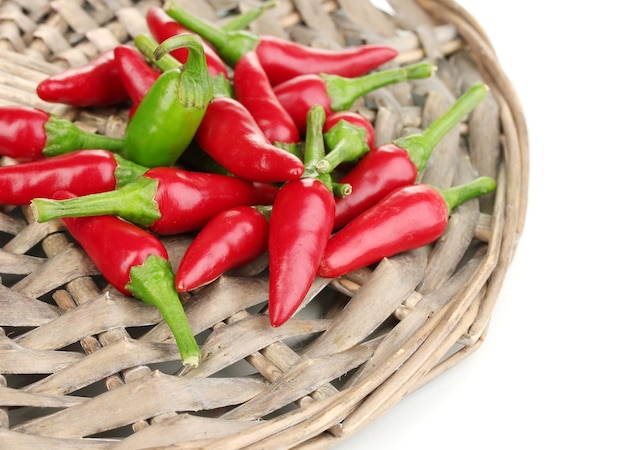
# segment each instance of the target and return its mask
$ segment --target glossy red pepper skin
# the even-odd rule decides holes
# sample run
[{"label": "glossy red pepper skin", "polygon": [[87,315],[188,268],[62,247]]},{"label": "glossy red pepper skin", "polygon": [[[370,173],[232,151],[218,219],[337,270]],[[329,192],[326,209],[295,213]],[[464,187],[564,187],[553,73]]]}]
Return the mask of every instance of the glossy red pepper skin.
[{"label": "glossy red pepper skin", "polygon": [[0,106],[0,155],[11,157],[19,162],[31,161],[83,149],[105,149],[118,152],[121,148],[121,140],[79,129],[73,122],[33,107],[16,105],[14,106]]},{"label": "glossy red pepper skin", "polygon": [[333,278],[344,275],[353,270],[370,265],[386,257],[427,245],[438,239],[446,229],[450,212],[455,206],[471,198],[493,191],[496,181],[487,177],[481,177],[467,184],[440,191],[428,185],[416,184],[399,188],[389,194],[378,203],[355,218],[332,236],[327,244],[317,272],[319,276]]},{"label": "glossy red pepper skin", "polygon": [[68,68],[57,74],[48,77],[40,82],[36,89],[38,95],[43,101],[65,104],[80,107],[101,107],[119,104],[127,101],[129,96],[120,77],[113,49],[102,53],[86,64],[81,66]]},{"label": "glossy red pepper skin", "polygon": [[[144,229],[114,216],[102,215],[92,217],[64,218],[63,222],[66,228],[91,259],[102,275],[112,286],[123,294],[133,296],[146,303],[156,306],[168,324],[176,340],[184,364],[197,366],[200,356],[200,351],[186,317],[174,285],[174,275],[168,257],[167,250],[159,239]],[[66,191],[57,193],[56,198],[65,199],[72,198],[72,194]]]},{"label": "glossy red pepper skin", "polygon": [[20,162],[40,159],[44,157],[43,150],[47,141],[47,134],[45,129],[45,125],[50,117],[48,113],[42,110],[30,107],[22,106],[6,106],[0,108],[0,153],[1,155],[10,157]]},{"label": "glossy red pepper skin", "polygon": [[296,77],[307,74],[327,73],[351,78],[363,75],[394,59],[398,54],[397,50],[389,46],[372,44],[349,47],[337,50],[308,47],[272,36],[262,36],[255,51],[259,55],[259,59],[271,82],[274,86]]},{"label": "glossy red pepper skin", "polygon": [[410,158],[406,150],[393,144],[386,144],[375,148],[369,152],[338,181],[352,186],[351,194],[341,198],[335,198],[336,205],[334,223],[334,229],[341,228],[361,213],[376,204],[389,193],[400,187],[414,184],[418,175],[417,168]]},{"label": "glossy red pepper skin", "polygon": [[293,120],[278,100],[267,76],[259,61],[258,55],[254,52],[249,52],[241,56],[234,69],[233,78],[233,87],[235,99],[242,103],[251,114],[269,141],[274,144],[297,144],[300,140],[300,133]]},{"label": "glossy red pepper skin", "polygon": [[308,74],[326,73],[349,77],[359,76],[369,72],[396,57],[398,53],[394,48],[383,45],[365,45],[333,50],[314,48],[271,36],[260,36],[244,31],[226,31],[215,27],[186,10],[175,2],[170,1],[163,7],[166,13],[187,28],[197,33],[213,45],[218,53],[227,64],[233,68],[241,56],[249,51],[255,51],[272,85],[277,85],[297,76]]},{"label": "glossy red pepper skin", "polygon": [[141,176],[147,169],[124,160],[120,157],[104,150],[79,150],[71,153],[9,166],[0,167],[0,204],[15,205],[27,205],[35,197],[51,197],[58,191],[70,191],[78,195],[84,195],[113,190]]},{"label": "glossy red pepper skin", "polygon": [[331,278],[338,277],[358,268],[364,267],[395,254],[432,243],[442,235],[446,228],[448,220],[448,208],[444,199],[434,188],[424,185],[411,185],[394,191],[374,206],[355,218],[329,239],[318,272],[320,276]]},{"label": "glossy red pepper skin", "polygon": [[281,182],[298,179],[304,173],[304,166],[301,160],[294,155],[281,148],[274,146],[263,133],[250,113],[241,103],[233,99],[225,97],[213,98],[208,106],[201,124],[195,136],[195,140],[205,152],[234,175],[248,180],[262,182]]},{"label": "glossy red pepper skin", "polygon": [[279,188],[263,185],[259,188],[256,184],[236,177],[202,172],[194,172],[172,167],[157,167],[149,170],[140,177],[117,190],[84,196],[63,201],[41,198],[33,199],[31,205],[36,218],[41,222],[64,217],[79,217],[109,214],[114,214],[160,235],[171,235],[200,230],[211,218],[226,209],[243,205],[268,205],[272,203]]},{"label": "glossy red pepper skin", "polygon": [[114,50],[114,54],[115,60],[118,66],[118,72],[126,90],[133,104],[133,109],[137,106],[154,84],[161,73],[160,71],[151,66],[141,53],[136,49],[128,45],[119,45]]},{"label": "glossy red pepper skin", "polygon": [[[150,6],[146,13],[146,21],[149,30],[153,37],[160,43],[173,36],[192,33],[192,32],[171,18],[161,7],[155,6]],[[203,39],[201,39],[202,44],[206,58],[208,71],[211,76],[221,74],[225,77],[228,77],[228,70],[225,64],[212,47]],[[178,49],[171,52],[172,56],[182,63],[185,63],[188,57],[188,49]]]},{"label": "glossy red pepper skin", "polygon": [[286,183],[279,191],[271,212],[268,243],[270,284],[269,291],[269,316],[271,325],[275,327],[282,325],[292,316],[301,304],[312,284],[332,229],[334,213],[334,200],[331,192],[326,185],[316,178],[304,178]]},{"label": "glossy red pepper skin", "polygon": [[175,282],[176,288],[179,292],[187,292],[207,284],[211,282],[228,270],[241,266],[261,256],[267,248],[269,225],[265,216],[255,208],[251,206],[241,206],[223,211],[210,220],[195,237],[183,256],[176,274]]}]

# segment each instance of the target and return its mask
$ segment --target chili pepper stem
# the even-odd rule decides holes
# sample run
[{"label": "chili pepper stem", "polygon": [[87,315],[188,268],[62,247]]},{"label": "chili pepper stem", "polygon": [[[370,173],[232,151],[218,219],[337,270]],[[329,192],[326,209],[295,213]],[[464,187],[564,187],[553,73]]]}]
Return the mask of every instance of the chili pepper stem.
[{"label": "chili pepper stem", "polygon": [[468,200],[492,192],[496,187],[496,181],[490,177],[483,176],[469,182],[443,190],[439,190],[440,195],[441,194],[445,201],[449,211]]},{"label": "chili pepper stem", "polygon": [[242,30],[232,30],[228,31],[214,26],[187,11],[174,1],[166,1],[163,8],[166,13],[186,28],[202,37],[213,45],[227,64],[233,67],[241,56],[248,51],[253,51],[260,40],[252,34]]},{"label": "chili pepper stem", "polygon": [[366,137],[366,129],[356,126],[344,120],[341,120],[324,134],[324,140],[327,147],[331,150],[317,162],[316,167],[317,171],[321,173],[329,173],[342,163],[356,160],[365,154],[369,149]]},{"label": "chili pepper stem", "polygon": [[177,293],[174,282],[175,278],[170,263],[165,259],[155,255],[149,255],[143,264],[130,269],[130,282],[125,286],[135,297],[147,303],[157,307],[171,331],[178,346],[183,364],[197,368],[201,356],[201,352],[190,326]]},{"label": "chili pepper stem", "polygon": [[433,65],[427,62],[422,62],[407,66],[397,67],[367,74],[359,77],[351,78],[328,74],[320,74],[326,85],[328,95],[331,100],[331,110],[335,111],[348,110],[357,99],[370,92],[382,87],[412,79],[418,79],[430,77],[436,69]]},{"label": "chili pepper stem", "polygon": [[115,169],[116,187],[119,188],[131,182],[136,180],[148,170],[148,168],[135,163],[124,158],[119,155],[115,154],[114,157],[117,163],[117,168]]},{"label": "chili pepper stem", "polygon": [[207,69],[204,50],[198,37],[193,35],[178,35],[170,38],[161,43],[154,51],[154,56],[157,61],[164,55],[180,48],[185,48],[189,49],[188,58],[180,75],[179,99],[184,106],[188,108],[206,109],[211,96],[211,87],[210,76]]},{"label": "chili pepper stem", "polygon": [[158,206],[154,199],[158,185],[158,180],[146,177],[141,177],[117,190],[59,200],[40,198],[36,198],[31,201],[31,209],[35,219],[39,222],[44,222],[55,219],[71,217],[83,217],[103,215],[116,215],[140,226],[148,226],[161,217]]},{"label": "chili pepper stem", "polygon": [[328,189],[332,192],[332,180],[330,174],[319,174],[316,168],[318,163],[325,155],[325,145],[323,135],[323,126],[326,119],[326,113],[324,109],[321,105],[315,105],[308,110],[307,118],[306,134],[304,144],[303,159],[305,170],[303,177],[317,178],[325,184]]},{"label": "chili pepper stem", "polygon": [[423,132],[400,138],[394,141],[394,144],[405,149],[408,153],[411,160],[416,166],[419,174],[423,171],[431,154],[436,146],[443,138],[448,133],[468,114],[480,103],[486,98],[489,92],[489,87],[482,83],[477,83],[472,86],[451,106],[449,110],[432,122]]},{"label": "chili pepper stem", "polygon": [[221,27],[222,30],[227,31],[235,31],[244,29],[268,10],[277,6],[279,2],[276,0],[266,1],[262,3],[257,7],[249,10],[238,15],[231,19]]},{"label": "chili pepper stem", "polygon": [[124,142],[122,138],[117,138],[85,131],[77,126],[72,122],[68,120],[54,115],[50,115],[49,119],[44,126],[48,139],[42,153],[47,156],[54,156],[66,153],[71,150],[82,149],[104,149],[116,153],[121,151]]},{"label": "chili pepper stem", "polygon": [[154,54],[155,49],[160,45],[152,36],[142,33],[135,37],[133,41],[138,50],[153,64],[159,69],[164,72],[178,67],[182,64],[170,54],[164,55],[157,59]]}]

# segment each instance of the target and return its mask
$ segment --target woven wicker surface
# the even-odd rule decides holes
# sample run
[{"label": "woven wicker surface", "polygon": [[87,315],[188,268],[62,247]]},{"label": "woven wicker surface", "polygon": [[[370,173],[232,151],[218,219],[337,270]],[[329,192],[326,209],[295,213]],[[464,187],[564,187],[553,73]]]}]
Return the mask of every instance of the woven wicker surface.
[{"label": "woven wicker surface", "polygon": [[[379,144],[420,130],[445,111],[468,86],[481,79],[491,87],[490,97],[438,145],[421,180],[443,188],[484,174],[496,178],[499,187],[493,195],[466,203],[454,209],[445,235],[433,245],[381,261],[378,265],[334,280],[316,280],[301,312],[281,328],[270,328],[265,309],[268,283],[263,259],[183,297],[190,322],[205,355],[197,370],[181,369],[174,341],[155,308],[124,296],[107,286],[79,247],[71,243],[60,222],[35,223],[27,208],[3,207],[0,213],[0,380],[0,448],[74,448],[139,449],[177,444],[177,448],[325,448],[333,446],[394,406],[401,399],[479,348],[523,226],[527,188],[527,138],[523,110],[483,31],[468,13],[451,0],[391,0],[395,14],[389,15],[360,0],[323,1],[284,0],[252,25],[252,31],[280,36],[315,46],[333,47],[380,41],[397,47],[401,55],[389,66],[427,59],[438,65],[436,76],[381,89],[361,99],[354,107],[373,120]],[[101,52],[147,31],[143,12],[157,1],[104,0],[12,1],[0,1],[0,104],[28,104],[68,117],[87,130],[121,137],[126,124],[127,108],[83,110],[42,102],[35,96],[35,84],[50,74],[84,63]],[[219,23],[228,15],[249,8],[254,2],[179,0],[200,17]],[[175,267],[189,242],[191,235],[165,239]]]}]

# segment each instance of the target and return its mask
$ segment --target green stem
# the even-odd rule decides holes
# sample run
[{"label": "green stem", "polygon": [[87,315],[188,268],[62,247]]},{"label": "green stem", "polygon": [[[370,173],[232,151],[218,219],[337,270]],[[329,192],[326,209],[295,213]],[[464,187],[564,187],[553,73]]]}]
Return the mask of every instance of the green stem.
[{"label": "green stem", "polygon": [[185,48],[189,50],[187,59],[181,70],[179,92],[179,97],[181,104],[188,108],[205,109],[211,99],[211,78],[209,74],[206,62],[206,58],[202,44],[198,37],[190,34],[183,34],[170,37],[161,43],[154,51],[154,56],[157,61],[167,54],[174,50],[181,48]]},{"label": "green stem", "polygon": [[352,186],[348,183],[344,183],[332,182],[332,184],[333,196],[337,198],[344,198],[351,194],[352,192]]},{"label": "green stem", "polygon": [[465,92],[452,106],[449,110],[430,124],[423,132],[400,138],[394,141],[394,144],[406,150],[420,173],[423,171],[435,147],[443,138],[448,133],[468,114],[487,97],[489,90],[485,84],[481,83],[476,83]]},{"label": "green stem", "polygon": [[137,298],[146,303],[157,307],[171,331],[177,344],[183,364],[195,367],[199,364],[201,352],[190,326],[174,284],[174,275],[170,263],[164,258],[154,255],[149,255],[143,264],[130,269],[130,281],[125,287]]},{"label": "green stem", "polygon": [[118,155],[113,155],[117,163],[117,167],[115,170],[116,188],[120,188],[131,182],[136,180],[144,174],[148,169],[148,168],[128,160]]},{"label": "green stem", "polygon": [[55,115],[50,115],[44,127],[47,137],[46,144],[43,150],[43,154],[49,157],[67,153],[75,150],[86,149],[105,149],[117,153],[121,151],[124,143],[123,139],[108,136],[85,131],[77,126],[71,121]]},{"label": "green stem", "polygon": [[316,168],[319,173],[331,173],[336,167],[345,162],[355,161],[369,151],[369,146],[367,142],[366,130],[347,121],[342,119],[327,131],[324,135],[324,139],[326,146],[330,151],[316,163]]},{"label": "green stem", "polygon": [[41,222],[68,217],[85,217],[103,215],[113,215],[121,217],[130,222],[146,227],[155,222],[161,215],[158,205],[154,200],[158,186],[158,181],[147,177],[141,177],[121,187],[111,191],[58,200],[43,198],[36,198],[31,201],[31,208],[36,221]]},{"label": "green stem", "polygon": [[268,10],[277,6],[279,2],[276,0],[271,1],[266,1],[256,8],[251,9],[232,18],[220,28],[225,31],[233,31],[242,30],[249,26],[254,21],[257,19]]},{"label": "green stem", "polygon": [[158,41],[148,34],[143,33],[138,35],[134,39],[134,43],[138,50],[154,65],[163,72],[180,67],[181,63],[171,55],[162,55],[162,57],[158,59],[154,57],[154,52],[159,45]]},{"label": "green stem", "polygon": [[324,108],[320,105],[316,105],[311,107],[307,114],[307,120],[306,133],[304,142],[303,159],[305,170],[304,177],[314,177],[318,176],[316,165],[325,155],[325,146],[323,136],[323,126],[326,119],[326,114]]},{"label": "green stem", "polygon": [[320,74],[326,84],[327,92],[331,101],[331,110],[336,111],[348,110],[357,99],[370,92],[382,87],[401,82],[413,79],[418,79],[430,77],[434,73],[435,69],[433,65],[427,62],[420,62],[412,65],[392,68],[371,73],[360,77],[350,78],[328,74]]},{"label": "green stem", "polygon": [[222,59],[230,66],[233,67],[242,55],[255,49],[259,42],[259,38],[253,34],[242,30],[225,30],[212,25],[190,12],[186,10],[174,1],[168,1],[164,4],[163,8],[167,14],[189,30],[197,34],[213,45]]},{"label": "green stem", "polygon": [[469,182],[443,190],[439,191],[446,203],[450,212],[457,206],[470,199],[493,192],[496,187],[496,181],[492,178],[484,176]]}]

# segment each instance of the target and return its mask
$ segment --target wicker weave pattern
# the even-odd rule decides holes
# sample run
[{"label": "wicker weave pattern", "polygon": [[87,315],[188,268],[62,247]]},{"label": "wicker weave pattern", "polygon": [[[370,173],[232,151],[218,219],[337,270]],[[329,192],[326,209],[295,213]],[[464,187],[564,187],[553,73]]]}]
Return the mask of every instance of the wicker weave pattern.
[{"label": "wicker weave pattern", "polygon": [[[253,31],[280,36],[316,46],[333,47],[369,42],[389,42],[401,52],[394,65],[428,59],[439,66],[435,77],[377,90],[354,105],[374,122],[379,144],[420,130],[445,111],[468,86],[482,79],[492,88],[490,98],[439,144],[421,180],[443,188],[486,174],[498,180],[496,194],[461,205],[453,211],[447,232],[436,244],[381,261],[375,268],[363,269],[336,280],[316,280],[299,315],[277,330],[269,326],[266,314],[267,280],[264,258],[182,298],[205,357],[197,369],[181,369],[174,341],[155,308],[121,295],[104,284],[90,261],[65,233],[60,222],[37,224],[26,208],[3,207],[0,211],[0,408],[0,448],[72,448],[137,449],[177,444],[177,448],[327,448],[346,438],[389,409],[402,398],[472,353],[481,343],[524,222],[527,182],[527,135],[521,106],[480,26],[452,0],[391,0],[396,15],[389,15],[360,0],[312,1],[283,1],[252,25]],[[0,104],[28,104],[68,117],[87,130],[121,137],[128,113],[126,108],[82,110],[41,102],[35,95],[35,85],[47,75],[87,62],[90,58],[147,30],[143,13],[158,1],[103,0],[9,1],[0,2]],[[231,14],[247,10],[254,2],[179,0],[202,18],[219,23]],[[175,268],[191,237],[179,236],[165,239]]]}]

